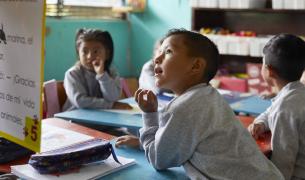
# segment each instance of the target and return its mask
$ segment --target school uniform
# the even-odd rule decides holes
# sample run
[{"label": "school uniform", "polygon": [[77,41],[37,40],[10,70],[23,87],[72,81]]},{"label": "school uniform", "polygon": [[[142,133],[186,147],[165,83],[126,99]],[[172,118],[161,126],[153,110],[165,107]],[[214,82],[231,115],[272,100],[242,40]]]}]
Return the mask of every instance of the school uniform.
[{"label": "school uniform", "polygon": [[278,168],[282,173],[286,180],[295,179],[305,179],[305,109],[305,86],[299,81],[289,83],[282,88],[276,97],[272,99],[272,105],[263,113],[255,119],[254,123],[265,123],[266,130],[270,130],[272,134],[271,143],[272,153],[271,160]]},{"label": "school uniform", "polygon": [[68,98],[63,107],[63,111],[71,110],[79,108],[90,108],[97,109],[95,108],[107,109],[112,108],[114,102],[119,100],[121,93],[121,89],[120,80],[118,75],[114,69],[110,69],[110,75],[108,72],[104,72],[103,75],[98,75],[93,71],[86,69],[79,64],[81,63],[77,63],[77,64],[68,70],[65,74],[64,85],[66,92]]},{"label": "school uniform", "polygon": [[212,87],[203,83],[192,87],[181,95],[173,99],[161,112],[147,113],[143,113],[144,124],[140,131],[140,140],[144,148],[146,157],[153,167],[160,170],[172,167],[183,166],[188,176],[192,179],[198,179],[202,180],[209,179],[242,179],[261,180],[265,179],[272,180],[279,180],[284,179],[279,171],[262,153],[249,133],[236,118],[233,112],[222,96]]}]

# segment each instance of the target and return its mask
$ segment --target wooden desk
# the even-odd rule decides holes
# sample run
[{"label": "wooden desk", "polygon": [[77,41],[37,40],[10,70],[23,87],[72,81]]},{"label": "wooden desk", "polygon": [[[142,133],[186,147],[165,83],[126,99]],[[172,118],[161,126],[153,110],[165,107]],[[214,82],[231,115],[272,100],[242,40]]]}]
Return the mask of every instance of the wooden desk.
[{"label": "wooden desk", "polygon": [[42,121],[42,123],[44,123],[48,124],[62,128],[67,129],[84,134],[95,137],[95,138],[99,138],[107,140],[111,140],[115,138],[117,138],[116,137],[106,133],[92,129],[73,123],[57,118],[49,118]]}]

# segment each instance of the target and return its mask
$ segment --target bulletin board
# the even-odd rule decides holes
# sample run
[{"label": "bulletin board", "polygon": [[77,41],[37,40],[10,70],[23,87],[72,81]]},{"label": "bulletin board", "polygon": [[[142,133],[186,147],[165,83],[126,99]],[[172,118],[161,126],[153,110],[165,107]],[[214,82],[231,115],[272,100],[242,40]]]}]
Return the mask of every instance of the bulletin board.
[{"label": "bulletin board", "polygon": [[44,39],[45,17],[45,0],[0,0],[0,136],[23,146],[36,152],[40,152],[42,108],[42,88],[44,60]]}]

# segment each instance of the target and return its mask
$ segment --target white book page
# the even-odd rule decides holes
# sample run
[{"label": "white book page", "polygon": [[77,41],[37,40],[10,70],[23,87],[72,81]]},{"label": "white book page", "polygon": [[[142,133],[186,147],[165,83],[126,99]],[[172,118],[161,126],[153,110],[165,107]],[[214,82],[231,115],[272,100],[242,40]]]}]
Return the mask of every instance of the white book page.
[{"label": "white book page", "polygon": [[83,134],[73,131],[50,125],[43,123],[42,124],[42,129],[41,148],[41,152],[44,152],[57,149],[71,145],[77,143],[83,142],[94,138],[94,137]]},{"label": "white book page", "polygon": [[142,112],[142,111],[137,104],[128,104],[133,107],[131,108],[133,109],[127,110],[111,109],[101,109],[101,111],[113,112],[115,113],[130,114],[130,115],[141,114]]}]

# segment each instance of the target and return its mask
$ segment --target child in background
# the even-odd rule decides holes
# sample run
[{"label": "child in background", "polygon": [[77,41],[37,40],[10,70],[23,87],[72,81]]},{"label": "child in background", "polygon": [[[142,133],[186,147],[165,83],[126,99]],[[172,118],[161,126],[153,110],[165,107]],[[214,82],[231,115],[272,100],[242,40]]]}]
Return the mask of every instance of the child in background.
[{"label": "child in background", "polygon": [[140,131],[140,140],[148,160],[153,167],[160,170],[183,165],[188,176],[192,179],[258,179],[279,180],[284,179],[277,169],[262,153],[258,148],[254,140],[247,131],[235,117],[234,113],[224,99],[209,83],[216,73],[219,62],[219,53],[216,46],[207,38],[199,33],[183,30],[173,29],[167,34],[161,46],[161,53],[155,59],[155,74],[157,87],[172,90],[177,97],[172,100],[164,109],[159,112],[157,110],[158,104],[156,95],[151,90],[138,89],[135,95],[135,99],[139,106],[143,111],[143,120],[144,124]]},{"label": "child in background", "polygon": [[263,77],[270,86],[274,86],[279,89],[279,93],[277,95],[272,101],[272,105],[263,113],[255,119],[254,123],[249,126],[249,130],[253,137],[258,138],[263,133],[268,130],[270,130],[272,134],[271,143],[272,153],[271,160],[283,174],[286,180],[297,180],[305,179],[305,105],[305,86],[300,81],[304,69],[305,59],[305,42],[301,39],[293,35],[285,34],[280,34],[271,39],[264,48],[263,53],[264,53],[263,64],[261,71]]},{"label": "child in background", "polygon": [[157,87],[155,85],[154,68],[154,64],[153,59],[158,53],[160,45],[161,47],[162,40],[161,38],[161,40],[157,40],[154,46],[153,54],[152,59],[148,61],[143,65],[139,79],[139,88],[152,90],[153,92],[157,94],[161,92],[161,90]]},{"label": "child in background", "polygon": [[[153,60],[157,55],[162,42],[162,39],[158,40],[157,40],[154,46],[152,59],[148,61],[143,65],[139,79],[139,88],[144,89],[148,89],[152,91],[157,94],[166,91],[159,88],[155,86],[154,68],[154,64]],[[134,135],[125,135],[117,138],[115,145],[115,146],[119,148],[125,146],[133,148],[138,148],[142,149],[138,137]]]},{"label": "child in background", "polygon": [[67,96],[67,100],[64,105],[63,110],[70,110],[78,108],[98,108],[107,109],[111,108],[118,109],[131,109],[132,107],[124,103],[116,102],[119,98],[121,94],[121,87],[119,77],[115,70],[111,66],[113,55],[113,42],[111,36],[108,32],[95,29],[79,29],[76,35],[76,50],[79,60],[76,64],[65,73],[64,84]]}]

